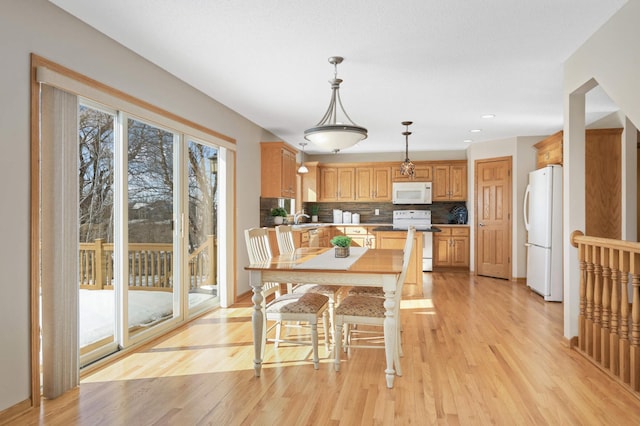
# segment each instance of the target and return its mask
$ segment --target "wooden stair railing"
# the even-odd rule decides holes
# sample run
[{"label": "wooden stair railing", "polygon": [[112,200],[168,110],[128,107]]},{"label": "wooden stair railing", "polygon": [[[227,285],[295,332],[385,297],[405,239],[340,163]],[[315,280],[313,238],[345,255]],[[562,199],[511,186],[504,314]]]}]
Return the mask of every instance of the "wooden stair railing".
[{"label": "wooden stair railing", "polygon": [[578,332],[578,342],[575,348],[586,357],[640,397],[640,243],[585,236],[581,231],[574,231],[571,236],[571,244],[578,249],[580,274]]}]

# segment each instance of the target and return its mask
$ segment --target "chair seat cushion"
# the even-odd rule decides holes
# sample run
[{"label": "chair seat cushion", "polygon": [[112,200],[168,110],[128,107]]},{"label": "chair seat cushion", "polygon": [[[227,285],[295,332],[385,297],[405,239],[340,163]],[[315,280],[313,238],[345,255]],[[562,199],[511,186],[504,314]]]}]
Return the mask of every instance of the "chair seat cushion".
[{"label": "chair seat cushion", "polygon": [[363,287],[353,287],[349,289],[348,294],[350,296],[361,295],[375,297],[384,297],[384,290],[380,287],[365,286]]},{"label": "chair seat cushion", "polygon": [[277,298],[266,306],[266,313],[318,313],[324,305],[328,303],[328,297],[320,294],[312,293],[294,293],[290,294],[286,294]]},{"label": "chair seat cushion", "polygon": [[333,298],[341,288],[338,286],[324,285],[314,284],[301,284],[293,287],[293,293],[315,293],[325,295]]},{"label": "chair seat cushion", "polygon": [[384,318],[385,315],[384,298],[364,296],[348,296],[342,301],[336,309],[336,315],[360,316]]}]

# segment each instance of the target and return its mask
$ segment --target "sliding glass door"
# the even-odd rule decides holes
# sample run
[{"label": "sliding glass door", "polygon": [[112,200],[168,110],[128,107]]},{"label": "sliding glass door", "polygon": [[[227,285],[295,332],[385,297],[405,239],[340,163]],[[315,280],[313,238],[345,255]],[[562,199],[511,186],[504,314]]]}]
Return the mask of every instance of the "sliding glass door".
[{"label": "sliding glass door", "polygon": [[128,328],[130,338],[174,317],[174,300],[179,300],[178,283],[174,276],[179,252],[174,247],[175,218],[178,214],[174,200],[174,161],[177,136],[171,132],[136,119],[128,118],[126,127],[127,143],[127,197],[126,202],[127,232],[126,265],[123,265],[127,276],[126,285]]},{"label": "sliding glass door", "polygon": [[80,298],[80,365],[83,366],[168,327],[219,303],[218,230],[219,148],[179,133],[88,101],[82,100],[79,111],[79,218],[80,251],[79,256]]},{"label": "sliding glass door", "polygon": [[187,143],[188,183],[188,237],[187,248],[188,256],[187,263],[188,301],[190,314],[196,312],[219,298],[218,277],[218,232],[217,228],[218,186],[218,149],[190,139]]},{"label": "sliding glass door", "polygon": [[103,107],[85,103],[79,106],[78,162],[79,198],[79,320],[80,366],[117,350],[117,343],[115,338],[116,300],[114,286],[113,251],[114,247],[114,154],[116,132],[116,112]]}]

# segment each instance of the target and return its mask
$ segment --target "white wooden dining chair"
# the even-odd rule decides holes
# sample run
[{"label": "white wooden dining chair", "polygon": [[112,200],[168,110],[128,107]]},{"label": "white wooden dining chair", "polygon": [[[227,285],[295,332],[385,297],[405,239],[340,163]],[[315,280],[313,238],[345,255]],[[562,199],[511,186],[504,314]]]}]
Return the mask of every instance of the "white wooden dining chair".
[{"label": "white wooden dining chair", "polygon": [[[378,326],[383,328],[386,310],[384,306],[385,299],[380,297],[360,295],[351,295],[342,300],[335,311],[336,336],[340,336],[344,327],[346,328],[344,342],[338,338],[335,343],[335,370],[340,371],[341,345],[345,344],[345,350],[349,347],[356,348],[384,348],[384,345],[364,344],[359,343],[360,339],[353,338],[352,333],[364,334],[369,332],[365,330],[353,330],[350,326],[355,325]],[[400,307],[403,287],[407,272],[410,259],[414,244],[415,228],[411,226],[407,232],[407,239],[404,247],[402,269],[397,280],[393,313],[397,323],[396,330],[396,346],[394,350],[394,364],[397,375],[401,376],[400,356],[402,355]],[[374,332],[379,341],[380,332]]]},{"label": "white wooden dining chair", "polygon": [[[329,334],[327,313],[329,301],[328,297],[320,294],[308,293],[290,294],[280,295],[280,283],[264,283],[263,288],[263,305],[265,312],[265,321],[275,321],[276,333],[275,339],[267,339],[267,334],[273,327],[267,328],[263,326],[263,341],[274,341],[276,348],[281,341],[294,344],[311,344],[313,352],[313,361],[315,370],[319,368],[318,338],[317,326],[319,317],[323,316],[323,320],[325,340]],[[258,263],[268,261],[272,256],[269,243],[267,228],[254,228],[245,230],[245,237],[250,263]],[[281,326],[284,321],[305,322],[309,324],[311,329],[311,341],[297,340],[286,340],[281,338]],[[271,294],[275,294],[275,298],[267,304],[266,297]],[[262,345],[263,353],[265,345]]]},{"label": "white wooden dining chair", "polygon": [[[288,282],[287,287],[289,293],[314,293],[321,294],[329,298],[329,314],[330,330],[332,341],[335,341],[335,326],[334,321],[335,307],[338,302],[341,293],[342,287],[338,286],[307,283],[292,285]],[[295,251],[295,244],[291,225],[281,225],[276,227],[276,233],[278,248],[281,254],[292,253]]]},{"label": "white wooden dining chair", "polygon": [[[251,263],[260,263],[269,260],[272,256],[268,236],[268,228],[253,228],[245,230],[245,239],[248,251],[249,261]],[[263,286],[263,295],[265,299],[270,295],[275,293],[276,297],[281,295],[280,283],[265,283]]]}]

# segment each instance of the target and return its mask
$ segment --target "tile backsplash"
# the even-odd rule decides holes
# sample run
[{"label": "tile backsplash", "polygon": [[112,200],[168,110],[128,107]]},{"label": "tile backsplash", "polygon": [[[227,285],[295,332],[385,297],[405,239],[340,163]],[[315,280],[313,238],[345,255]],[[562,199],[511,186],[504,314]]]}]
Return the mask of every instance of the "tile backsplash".
[{"label": "tile backsplash", "polygon": [[[459,206],[466,207],[466,202],[435,202],[430,205],[395,205],[389,202],[318,202],[316,203],[303,203],[304,212],[309,214],[310,206],[314,204],[318,205],[318,210],[319,222],[331,223],[333,220],[333,208],[360,214],[360,222],[369,224],[384,223],[392,223],[393,210],[430,210],[432,213],[432,223],[437,224],[455,223],[450,211],[455,207]],[[278,206],[278,198],[261,198],[260,207],[260,212],[261,226],[273,226],[273,219],[270,215],[271,208]],[[375,215],[375,209],[379,209],[379,215]],[[311,220],[306,219],[307,223]]]}]

